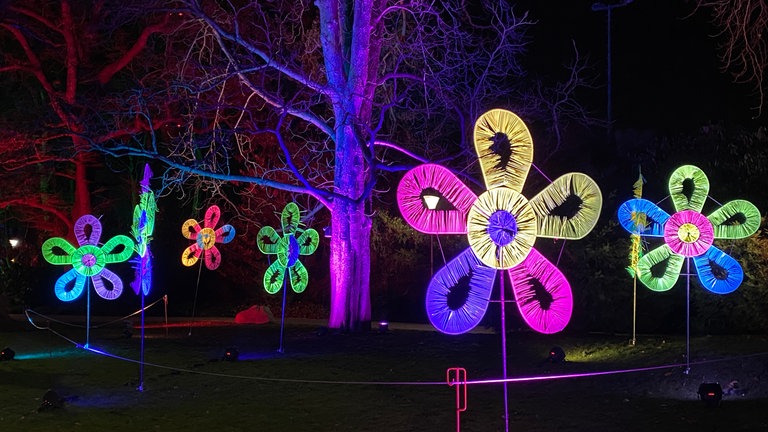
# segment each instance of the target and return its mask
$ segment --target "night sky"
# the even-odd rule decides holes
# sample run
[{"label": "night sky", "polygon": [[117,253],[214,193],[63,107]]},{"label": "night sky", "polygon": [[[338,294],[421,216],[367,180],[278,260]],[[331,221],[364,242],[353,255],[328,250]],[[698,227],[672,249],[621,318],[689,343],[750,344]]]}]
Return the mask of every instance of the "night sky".
[{"label": "night sky", "polygon": [[[728,74],[721,73],[716,50],[717,40],[711,36],[715,33],[706,11],[701,10],[692,15],[693,5],[691,1],[669,0],[636,0],[612,11],[613,99],[613,117],[617,127],[680,129],[726,120],[748,125],[765,119],[752,120],[755,111],[749,110],[757,99],[748,99],[749,85],[733,85]],[[603,86],[595,91],[592,105],[604,116],[606,111],[607,55],[607,12],[592,10],[593,0],[519,2],[518,11],[529,10],[531,18],[539,22],[531,32],[532,42],[529,48],[529,62],[532,70],[553,70],[572,56],[571,40],[575,40],[582,56],[587,55],[598,77],[596,83]]]}]

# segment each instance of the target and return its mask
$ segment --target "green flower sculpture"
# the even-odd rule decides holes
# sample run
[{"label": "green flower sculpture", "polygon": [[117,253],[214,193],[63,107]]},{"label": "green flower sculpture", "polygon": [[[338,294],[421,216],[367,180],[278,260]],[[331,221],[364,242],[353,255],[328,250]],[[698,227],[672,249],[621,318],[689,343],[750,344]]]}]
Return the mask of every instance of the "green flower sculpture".
[{"label": "green flower sculpture", "polygon": [[92,281],[94,289],[99,296],[108,300],[116,299],[122,293],[123,285],[119,276],[105,267],[109,264],[118,263],[128,260],[133,253],[134,243],[130,238],[124,235],[118,235],[110,239],[104,245],[98,246],[103,228],[100,222],[94,215],[84,215],[77,220],[73,231],[80,247],[76,247],[64,238],[54,237],[45,241],[42,246],[43,258],[51,264],[73,266],[70,270],[59,277],[55,284],[54,290],[58,299],[65,302],[74,301],[84,292],[88,278]]},{"label": "green flower sculpture", "polygon": [[300,211],[298,205],[294,203],[288,203],[281,213],[282,236],[273,228],[269,226],[262,227],[257,236],[257,244],[260,251],[268,255],[277,255],[277,260],[270,265],[264,276],[263,282],[265,290],[271,294],[276,294],[285,283],[285,277],[287,271],[294,292],[301,293],[306,289],[308,282],[308,273],[306,268],[299,260],[299,255],[309,255],[315,252],[319,243],[319,235],[317,231],[311,228],[305,229],[300,228]]}]

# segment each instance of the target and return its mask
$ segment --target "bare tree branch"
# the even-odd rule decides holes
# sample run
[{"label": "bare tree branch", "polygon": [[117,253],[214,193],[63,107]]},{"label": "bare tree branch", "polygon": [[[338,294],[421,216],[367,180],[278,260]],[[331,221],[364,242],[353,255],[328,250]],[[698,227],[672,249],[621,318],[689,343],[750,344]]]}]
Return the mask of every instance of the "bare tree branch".
[{"label": "bare tree branch", "polygon": [[751,84],[758,102],[753,108],[756,112],[755,118],[761,117],[766,95],[766,68],[768,68],[768,3],[763,0],[696,0],[697,9],[703,8],[710,11],[712,23],[718,31],[716,35],[720,40],[720,59],[724,71],[729,71],[735,82]]}]

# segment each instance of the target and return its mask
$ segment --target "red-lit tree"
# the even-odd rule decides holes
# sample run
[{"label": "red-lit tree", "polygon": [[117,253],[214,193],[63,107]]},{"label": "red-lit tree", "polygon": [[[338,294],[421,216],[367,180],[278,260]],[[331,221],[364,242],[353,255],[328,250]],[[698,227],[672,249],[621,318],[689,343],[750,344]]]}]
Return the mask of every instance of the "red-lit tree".
[{"label": "red-lit tree", "polygon": [[[168,143],[152,138],[148,143],[117,141],[102,149],[110,154],[142,156],[162,161],[170,168],[164,179],[181,183],[193,178],[218,192],[222,182],[245,184],[242,200],[259,200],[259,206],[270,205],[263,196],[271,189],[307,197],[304,208],[323,206],[330,210],[331,229],[330,250],[331,309],[328,326],[352,331],[368,327],[371,318],[370,271],[372,198],[378,190],[392,188],[385,174],[422,158],[391,142],[405,143],[431,160],[458,158],[472,151],[466,143],[473,120],[484,110],[501,104],[529,117],[535,115],[524,92],[522,67],[517,63],[526,43],[525,28],[531,24],[526,14],[517,14],[506,2],[482,2],[444,1],[328,0],[285,2],[234,1],[223,2],[188,0],[177,3],[188,20],[186,38],[175,38],[180,47],[179,80],[169,94],[183,104],[184,123]],[[570,91],[584,83],[576,76]]]},{"label": "red-lit tree", "polygon": [[149,69],[135,60],[145,53],[154,35],[167,32],[172,26],[173,17],[167,13],[159,12],[148,17],[145,8],[131,8],[120,1],[69,1],[24,0],[3,2],[0,6],[0,75],[1,79],[0,126],[0,173],[2,177],[0,207],[13,211],[15,217],[43,231],[61,234],[71,232],[71,225],[79,216],[92,212],[92,192],[89,187],[91,167],[102,164],[99,154],[91,152],[92,142],[107,139],[103,135],[131,134],[147,128],[146,124],[133,125],[129,129],[103,131],[103,111],[108,94],[126,85],[118,74],[130,66],[130,74],[141,76]]}]

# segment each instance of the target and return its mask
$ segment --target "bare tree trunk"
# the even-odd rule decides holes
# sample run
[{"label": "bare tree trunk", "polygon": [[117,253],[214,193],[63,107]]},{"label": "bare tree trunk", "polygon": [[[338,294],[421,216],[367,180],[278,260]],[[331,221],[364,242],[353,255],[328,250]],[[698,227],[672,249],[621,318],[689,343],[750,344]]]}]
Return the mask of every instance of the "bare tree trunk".
[{"label": "bare tree trunk", "polygon": [[371,306],[370,301],[370,241],[371,221],[364,211],[364,204],[344,204],[334,207],[332,222],[332,231],[330,262],[331,274],[331,310],[329,320],[329,327],[353,331],[361,331],[370,329]]},{"label": "bare tree trunk", "polygon": [[329,320],[329,327],[354,331],[367,330],[370,326],[371,307],[370,302],[370,241],[371,221],[365,212],[365,200],[356,198],[363,196],[366,174],[366,168],[361,146],[357,141],[351,126],[347,125],[338,130],[335,173],[335,185],[337,192],[352,199],[335,201],[332,210],[332,230],[330,264],[331,276],[331,312]]}]

